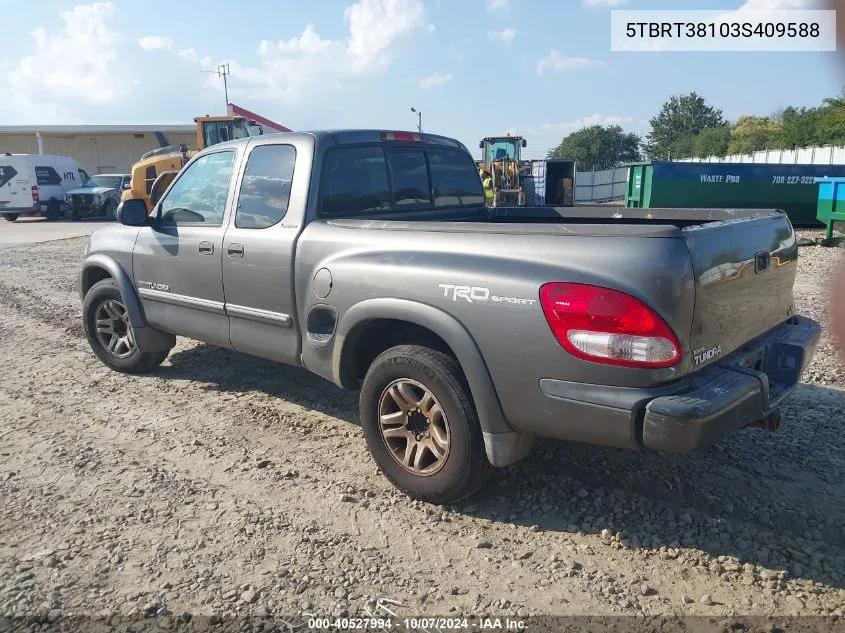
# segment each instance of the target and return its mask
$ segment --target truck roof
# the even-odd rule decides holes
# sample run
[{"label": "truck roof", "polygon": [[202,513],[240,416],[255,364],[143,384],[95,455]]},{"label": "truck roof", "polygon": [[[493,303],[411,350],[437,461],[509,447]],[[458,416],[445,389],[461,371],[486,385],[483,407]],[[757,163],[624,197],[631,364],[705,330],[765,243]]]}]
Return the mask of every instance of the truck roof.
[{"label": "truck roof", "polygon": [[[232,147],[238,147],[251,141],[260,144],[264,142],[272,142],[276,136],[282,135],[293,140],[299,140],[314,139],[317,143],[337,145],[369,143],[391,142],[382,138],[383,133],[405,137],[416,137],[421,138],[423,144],[435,144],[469,151],[464,144],[455,139],[441,135],[401,130],[361,129],[321,129],[317,130],[290,132],[280,132],[242,139],[238,139],[217,144],[211,147],[217,148]],[[394,139],[401,142],[404,138]],[[407,142],[421,142],[409,140]]]}]

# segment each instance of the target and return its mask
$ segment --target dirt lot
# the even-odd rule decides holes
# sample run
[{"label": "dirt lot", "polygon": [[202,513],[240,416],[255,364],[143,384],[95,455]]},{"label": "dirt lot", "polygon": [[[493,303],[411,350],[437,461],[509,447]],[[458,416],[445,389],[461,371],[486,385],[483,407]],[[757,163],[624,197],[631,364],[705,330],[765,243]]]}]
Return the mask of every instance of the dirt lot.
[{"label": "dirt lot", "polygon": [[[828,339],[787,406],[781,431],[744,430],[693,458],[538,441],[528,459],[497,474],[483,493],[458,507],[442,508],[407,501],[376,472],[356,421],[357,398],[307,373],[181,339],[168,360],[153,376],[132,377],[110,372],[94,357],[82,335],[75,282],[85,238],[0,249],[0,627],[67,621],[73,616],[193,614],[231,621],[230,616],[362,615],[380,597],[399,615],[526,617],[530,615],[702,615],[716,617],[842,614],[845,609],[845,418],[845,374]],[[825,320],[825,283],[840,250],[804,247],[795,292],[799,311]]]}]

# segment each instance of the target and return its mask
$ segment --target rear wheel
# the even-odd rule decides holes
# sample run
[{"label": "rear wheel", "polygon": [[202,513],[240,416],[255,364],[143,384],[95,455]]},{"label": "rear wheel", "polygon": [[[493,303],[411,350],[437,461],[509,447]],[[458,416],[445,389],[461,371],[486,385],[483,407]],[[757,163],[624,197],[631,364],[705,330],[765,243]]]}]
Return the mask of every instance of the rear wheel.
[{"label": "rear wheel", "polygon": [[403,345],[388,349],[374,360],[364,379],[359,402],[361,424],[368,447],[380,469],[391,482],[411,498],[435,504],[447,504],[467,497],[482,487],[492,471],[486,455],[479,421],[461,370],[455,359],[441,352],[421,346]]},{"label": "rear wheel", "polygon": [[109,277],[93,285],[86,294],[83,304],[83,317],[85,334],[93,351],[102,362],[114,370],[126,373],[147,373],[162,363],[169,354],[169,350],[158,352],[143,352],[138,348],[128,313],[115,280]]},{"label": "rear wheel", "polygon": [[60,219],[61,215],[61,211],[60,206],[58,201],[54,199],[50,199],[47,203],[44,215],[47,221],[56,221]]},{"label": "rear wheel", "polygon": [[3,215],[4,219],[8,221],[13,222],[17,220],[19,216],[19,214],[13,213],[6,213],[4,214]]}]

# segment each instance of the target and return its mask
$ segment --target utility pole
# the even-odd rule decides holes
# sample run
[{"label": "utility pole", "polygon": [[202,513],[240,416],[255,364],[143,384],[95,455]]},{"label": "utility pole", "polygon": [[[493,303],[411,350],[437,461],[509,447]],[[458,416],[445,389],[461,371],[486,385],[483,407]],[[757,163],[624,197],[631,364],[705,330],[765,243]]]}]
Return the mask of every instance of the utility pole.
[{"label": "utility pole", "polygon": [[421,115],[422,113],[414,108],[414,107],[409,108],[412,112],[417,114],[418,120],[418,133],[422,133]]},{"label": "utility pole", "polygon": [[222,77],[224,85],[224,91],[226,103],[225,111],[228,112],[228,93],[227,78],[230,74],[229,63],[226,63],[218,66],[217,70],[218,74],[218,77]]},{"label": "utility pole", "polygon": [[228,97],[228,89],[227,78],[230,74],[229,62],[217,66],[217,70],[201,70],[201,72],[208,73],[212,73],[216,72],[223,80],[224,86],[224,93],[226,102],[225,105],[224,113],[228,114],[228,108],[229,104]]}]

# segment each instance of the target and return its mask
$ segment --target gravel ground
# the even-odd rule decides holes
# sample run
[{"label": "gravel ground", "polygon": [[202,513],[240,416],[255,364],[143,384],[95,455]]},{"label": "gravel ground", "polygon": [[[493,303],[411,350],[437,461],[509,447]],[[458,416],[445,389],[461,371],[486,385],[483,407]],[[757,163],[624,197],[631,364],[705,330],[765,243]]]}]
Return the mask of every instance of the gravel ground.
[{"label": "gravel ground", "polygon": [[[842,615],[845,610],[845,431],[842,424],[845,376],[835,345],[826,337],[805,377],[786,406],[780,431],[745,430],[692,458],[538,441],[527,460],[497,473],[487,488],[467,503],[445,509],[409,501],[376,472],[356,422],[357,398],[308,373],[182,339],[156,374],[136,378],[111,372],[95,359],[82,335],[75,278],[85,239],[71,239],[0,251],[0,628],[72,626],[75,617],[102,617],[106,631],[122,616],[148,616],[148,622],[237,623],[237,615],[271,618],[241,621],[236,628],[260,631],[261,623],[310,613],[325,616],[384,614],[387,606],[399,615],[527,617],[537,615],[641,616],[629,621],[644,626],[649,617],[704,616],[737,631],[739,616]],[[803,246],[795,290],[798,311],[827,322],[825,284],[841,250]],[[550,625],[550,630],[597,629],[573,620]]]}]

